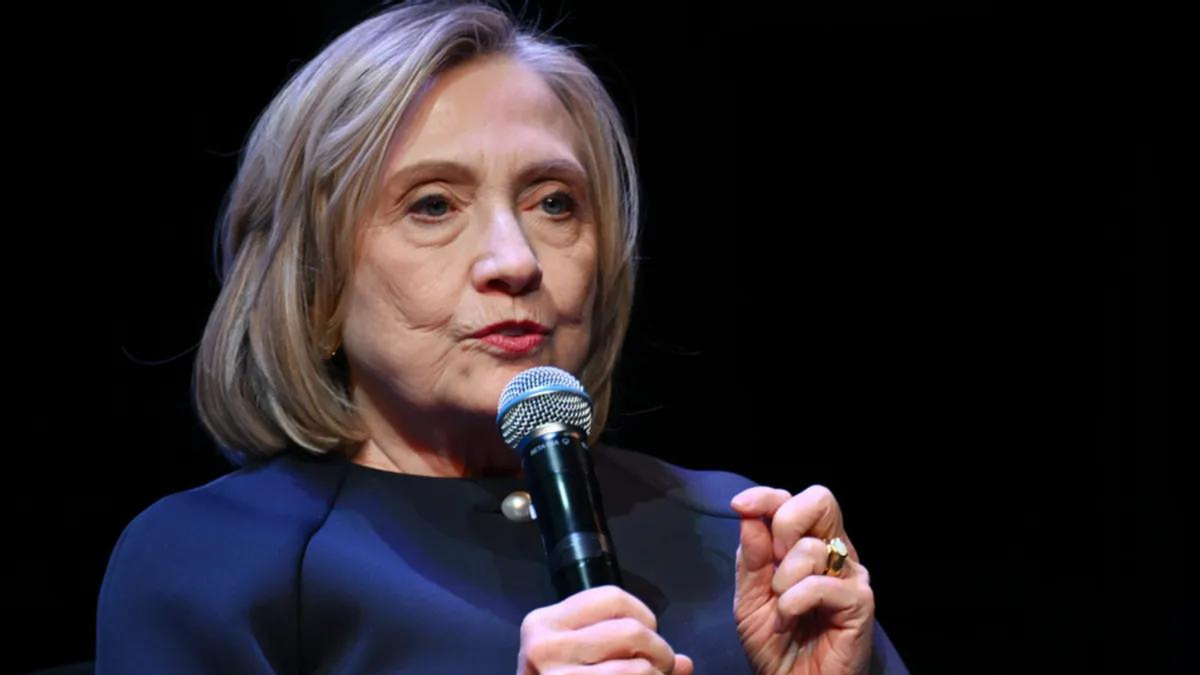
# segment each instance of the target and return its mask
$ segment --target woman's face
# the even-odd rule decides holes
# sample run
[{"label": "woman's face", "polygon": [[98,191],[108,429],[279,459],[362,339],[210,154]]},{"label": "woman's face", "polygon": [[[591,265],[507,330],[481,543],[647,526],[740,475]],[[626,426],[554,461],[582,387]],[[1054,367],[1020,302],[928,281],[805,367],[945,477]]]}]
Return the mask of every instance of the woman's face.
[{"label": "woman's face", "polygon": [[597,268],[597,235],[580,148],[581,136],[557,97],[534,71],[507,58],[491,58],[459,66],[434,81],[399,126],[377,186],[378,199],[359,229],[354,270],[348,288],[343,340],[356,400],[384,413],[465,412],[494,416],[502,387],[523,369],[548,364],[578,374],[587,356]]}]

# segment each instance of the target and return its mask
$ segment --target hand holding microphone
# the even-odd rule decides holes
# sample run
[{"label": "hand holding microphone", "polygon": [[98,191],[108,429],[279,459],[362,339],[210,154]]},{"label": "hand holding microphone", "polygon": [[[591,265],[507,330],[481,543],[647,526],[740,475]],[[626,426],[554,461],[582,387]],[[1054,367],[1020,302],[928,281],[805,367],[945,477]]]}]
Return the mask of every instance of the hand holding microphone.
[{"label": "hand holding microphone", "polygon": [[675,653],[662,637],[656,633],[657,621],[651,610],[638,598],[615,586],[605,585],[580,592],[556,604],[536,609],[526,615],[521,627],[521,646],[518,658],[517,675],[556,675],[561,672],[596,674],[692,675],[695,666],[689,657]]},{"label": "hand holding microphone", "polygon": [[551,577],[561,602],[529,612],[522,623],[517,675],[553,674],[567,668],[571,673],[645,673],[671,675],[692,675],[695,666],[689,657],[676,654],[657,632],[657,618],[643,602],[623,589],[616,553],[608,530],[587,440],[592,420],[592,402],[580,383],[569,373],[549,366],[524,370],[507,385],[501,396],[497,424],[507,444],[520,454]]}]

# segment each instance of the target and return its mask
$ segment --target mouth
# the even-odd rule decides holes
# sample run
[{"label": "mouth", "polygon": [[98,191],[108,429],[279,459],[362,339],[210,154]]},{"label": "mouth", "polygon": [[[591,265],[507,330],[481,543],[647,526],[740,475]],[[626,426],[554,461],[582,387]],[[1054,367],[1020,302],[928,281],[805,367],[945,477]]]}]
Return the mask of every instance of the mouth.
[{"label": "mouth", "polygon": [[541,346],[551,332],[549,328],[533,321],[511,321],[491,325],[469,336],[477,339],[505,355],[524,355],[534,351]]}]

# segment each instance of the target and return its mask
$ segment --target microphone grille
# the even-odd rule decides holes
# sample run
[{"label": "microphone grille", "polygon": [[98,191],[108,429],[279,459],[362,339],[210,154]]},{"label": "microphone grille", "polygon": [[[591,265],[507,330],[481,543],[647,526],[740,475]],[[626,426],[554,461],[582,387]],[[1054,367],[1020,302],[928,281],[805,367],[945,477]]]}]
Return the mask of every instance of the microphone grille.
[{"label": "microphone grille", "polygon": [[558,368],[542,366],[525,370],[513,378],[502,392],[498,408],[497,423],[506,444],[515,450],[526,435],[538,427],[550,423],[566,423],[577,427],[590,434],[592,419],[592,401],[579,381],[569,373]]}]

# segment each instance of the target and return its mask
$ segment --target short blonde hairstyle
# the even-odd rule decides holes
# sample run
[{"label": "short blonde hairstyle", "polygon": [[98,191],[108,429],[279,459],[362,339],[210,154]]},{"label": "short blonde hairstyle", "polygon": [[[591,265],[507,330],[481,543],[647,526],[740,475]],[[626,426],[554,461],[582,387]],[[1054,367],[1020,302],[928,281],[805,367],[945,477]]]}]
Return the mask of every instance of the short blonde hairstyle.
[{"label": "short blonde hairstyle", "polygon": [[589,353],[579,377],[596,402],[593,441],[604,427],[611,397],[613,373],[629,321],[634,287],[639,202],[633,150],[617,108],[594,71],[567,45],[523,27],[504,9],[480,2],[418,2],[391,8],[342,34],[288,81],[257,121],[243,153],[219,223],[222,288],[201,341],[193,376],[195,404],[200,420],[229,458],[238,463],[270,457],[293,443],[317,454],[347,447],[366,438],[344,382],[327,359],[337,346],[344,315],[342,297],[353,263],[355,228],[369,204],[397,123],[434,76],[469,60],[491,56],[509,56],[539,72],[580,129],[598,228],[597,292]]}]

